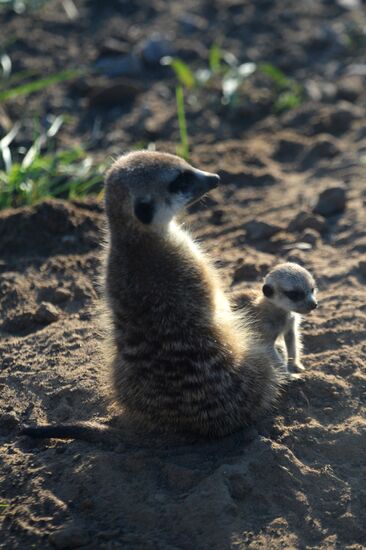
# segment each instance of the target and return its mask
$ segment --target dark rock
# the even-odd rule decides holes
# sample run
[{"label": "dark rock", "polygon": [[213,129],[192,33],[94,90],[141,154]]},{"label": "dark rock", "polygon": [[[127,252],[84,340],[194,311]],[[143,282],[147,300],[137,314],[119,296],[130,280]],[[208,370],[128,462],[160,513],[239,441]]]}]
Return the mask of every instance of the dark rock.
[{"label": "dark rock", "polygon": [[318,201],[314,209],[314,213],[320,214],[325,217],[327,217],[344,212],[346,205],[346,190],[342,187],[339,186],[326,189],[319,195]]},{"label": "dark rock", "polygon": [[113,38],[108,38],[100,45],[99,50],[99,57],[110,56],[118,56],[125,55],[129,54],[131,50],[131,45],[126,42]]},{"label": "dark rock", "polygon": [[224,222],[224,214],[225,214],[224,210],[218,209],[216,210],[214,210],[208,221],[214,225],[222,225]]},{"label": "dark rock", "polygon": [[348,75],[341,80],[338,84],[338,98],[351,102],[356,101],[358,97],[362,95],[364,91],[364,87],[363,78],[357,75]]},{"label": "dark rock", "polygon": [[256,220],[252,220],[243,225],[246,230],[246,236],[251,240],[256,240],[267,239],[279,232],[282,229],[278,226],[273,225],[265,222],[261,222]]},{"label": "dark rock", "polygon": [[279,162],[283,162],[285,163],[290,162],[294,162],[303,151],[305,146],[304,143],[288,139],[280,139],[278,143],[277,149],[274,155],[274,159]]},{"label": "dark rock", "polygon": [[321,234],[326,230],[326,222],[322,217],[312,213],[304,211],[300,211],[293,220],[291,220],[288,226],[288,230],[290,233],[295,232],[301,232],[307,229],[311,229]]},{"label": "dark rock", "polygon": [[358,269],[359,273],[364,277],[366,277],[366,262],[365,260],[361,260],[360,262],[359,260]]},{"label": "dark rock", "polygon": [[66,301],[70,299],[72,295],[70,291],[66,289],[62,288],[45,287],[40,289],[38,295],[41,300],[48,302],[57,303],[61,303]]},{"label": "dark rock", "polygon": [[342,101],[327,111],[322,113],[314,119],[313,126],[314,131],[318,133],[324,132],[336,135],[340,135],[349,130],[354,119],[363,115],[363,111],[354,107],[349,103],[345,101]]},{"label": "dark rock", "polygon": [[114,78],[120,76],[133,76],[141,74],[142,70],[142,64],[139,58],[132,54],[131,55],[121,56],[114,56],[104,57],[100,59],[95,63],[94,67],[99,71],[109,77]]},{"label": "dark rock", "polygon": [[77,526],[69,525],[55,531],[49,535],[49,540],[56,548],[61,549],[65,549],[74,548],[88,544],[89,540],[89,534]]},{"label": "dark rock", "polygon": [[314,230],[309,228],[310,229],[305,230],[303,234],[301,236],[301,240],[306,243],[308,243],[313,246],[316,244],[319,239],[319,234],[318,232]]},{"label": "dark rock", "polygon": [[312,168],[315,164],[323,159],[331,159],[339,154],[339,149],[335,142],[330,138],[321,138],[311,145],[304,154],[300,162],[300,169],[305,170]]},{"label": "dark rock", "polygon": [[205,19],[193,14],[185,13],[187,14],[183,14],[179,20],[180,27],[184,33],[189,34],[200,31],[204,31],[207,27],[207,23],[206,19]]},{"label": "dark rock", "polygon": [[8,413],[4,413],[0,414],[0,432],[7,434],[11,432],[19,423],[19,420],[17,416],[14,412],[6,412]]},{"label": "dark rock", "polygon": [[39,307],[36,312],[34,318],[38,323],[47,325],[53,323],[59,319],[59,313],[56,307],[52,303],[43,302]]},{"label": "dark rock", "polygon": [[172,56],[176,53],[174,48],[172,44],[168,39],[164,37],[159,34],[155,34],[148,38],[142,45],[141,54],[144,61],[148,64],[154,65],[159,64],[162,58],[166,56]]},{"label": "dark rock", "polygon": [[141,82],[130,79],[121,77],[121,78],[112,81],[105,79],[104,81],[100,81],[90,87],[88,92],[89,102],[90,106],[105,106],[105,107],[118,105],[134,99],[136,96],[144,91],[144,87]]},{"label": "dark rock", "polygon": [[260,271],[258,267],[253,263],[245,263],[235,269],[233,276],[233,284],[236,284],[242,281],[252,281],[257,279],[260,275]]}]

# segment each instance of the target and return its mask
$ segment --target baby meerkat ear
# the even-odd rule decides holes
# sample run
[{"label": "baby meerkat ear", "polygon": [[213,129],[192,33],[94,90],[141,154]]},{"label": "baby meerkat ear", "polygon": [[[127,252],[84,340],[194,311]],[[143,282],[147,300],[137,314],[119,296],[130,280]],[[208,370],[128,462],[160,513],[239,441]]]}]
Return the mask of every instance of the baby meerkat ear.
[{"label": "baby meerkat ear", "polygon": [[147,225],[151,223],[153,219],[154,215],[154,205],[153,201],[149,202],[142,200],[136,200],[134,207],[134,212],[137,219],[144,224]]},{"label": "baby meerkat ear", "polygon": [[263,294],[268,298],[272,297],[274,293],[274,290],[272,286],[267,284],[264,284],[262,288]]}]

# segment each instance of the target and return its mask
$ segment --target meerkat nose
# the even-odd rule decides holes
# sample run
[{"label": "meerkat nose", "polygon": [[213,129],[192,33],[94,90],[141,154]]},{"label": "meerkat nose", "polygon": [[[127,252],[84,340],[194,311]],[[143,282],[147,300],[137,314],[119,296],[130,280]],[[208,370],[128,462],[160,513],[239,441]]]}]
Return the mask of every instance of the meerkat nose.
[{"label": "meerkat nose", "polygon": [[317,301],[314,301],[310,302],[309,306],[311,310],[315,309],[319,306],[318,305]]},{"label": "meerkat nose", "polygon": [[209,190],[213,189],[217,187],[220,181],[220,176],[217,174],[211,173],[196,169],[195,174],[200,182],[206,186]]}]

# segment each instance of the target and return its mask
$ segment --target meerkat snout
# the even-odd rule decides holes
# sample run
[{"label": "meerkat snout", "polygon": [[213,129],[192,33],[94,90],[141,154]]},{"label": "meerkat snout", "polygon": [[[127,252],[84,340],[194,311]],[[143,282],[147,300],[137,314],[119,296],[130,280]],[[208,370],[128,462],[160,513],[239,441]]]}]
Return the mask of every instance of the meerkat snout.
[{"label": "meerkat snout", "polygon": [[315,282],[312,276],[307,270],[296,264],[292,263],[286,263],[280,265],[275,268],[266,276],[262,290],[265,297],[278,307],[286,311],[291,311],[302,314],[306,314],[315,309],[318,305],[316,298],[316,291]]},{"label": "meerkat snout", "polygon": [[[187,161],[173,155],[140,151],[121,157],[115,164],[107,175],[106,188],[106,202],[107,208],[113,219],[113,214],[128,221],[132,219],[146,227],[164,228],[182,210],[195,202],[218,185],[220,179],[218,175],[193,168]],[[108,198],[113,195],[113,202]]]}]

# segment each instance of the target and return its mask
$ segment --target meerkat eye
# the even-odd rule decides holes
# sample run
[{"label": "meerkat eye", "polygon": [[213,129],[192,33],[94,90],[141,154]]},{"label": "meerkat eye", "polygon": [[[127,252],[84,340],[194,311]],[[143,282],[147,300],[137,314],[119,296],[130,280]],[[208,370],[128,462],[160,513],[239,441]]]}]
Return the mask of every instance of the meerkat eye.
[{"label": "meerkat eye", "polygon": [[268,298],[272,297],[274,293],[274,290],[272,286],[267,284],[264,284],[262,288],[263,294]]},{"label": "meerkat eye", "polygon": [[190,175],[188,171],[185,171],[181,173],[169,184],[169,192],[172,193],[184,193],[188,192],[191,186],[191,180]]},{"label": "meerkat eye", "polygon": [[285,296],[289,298],[292,301],[300,301],[304,299],[305,298],[305,294],[304,291],[298,290],[294,290],[292,291],[284,291]]},{"label": "meerkat eye", "polygon": [[134,207],[134,212],[137,219],[144,224],[148,225],[152,222],[154,215],[154,206],[153,202],[148,202],[141,200],[137,200]]}]

